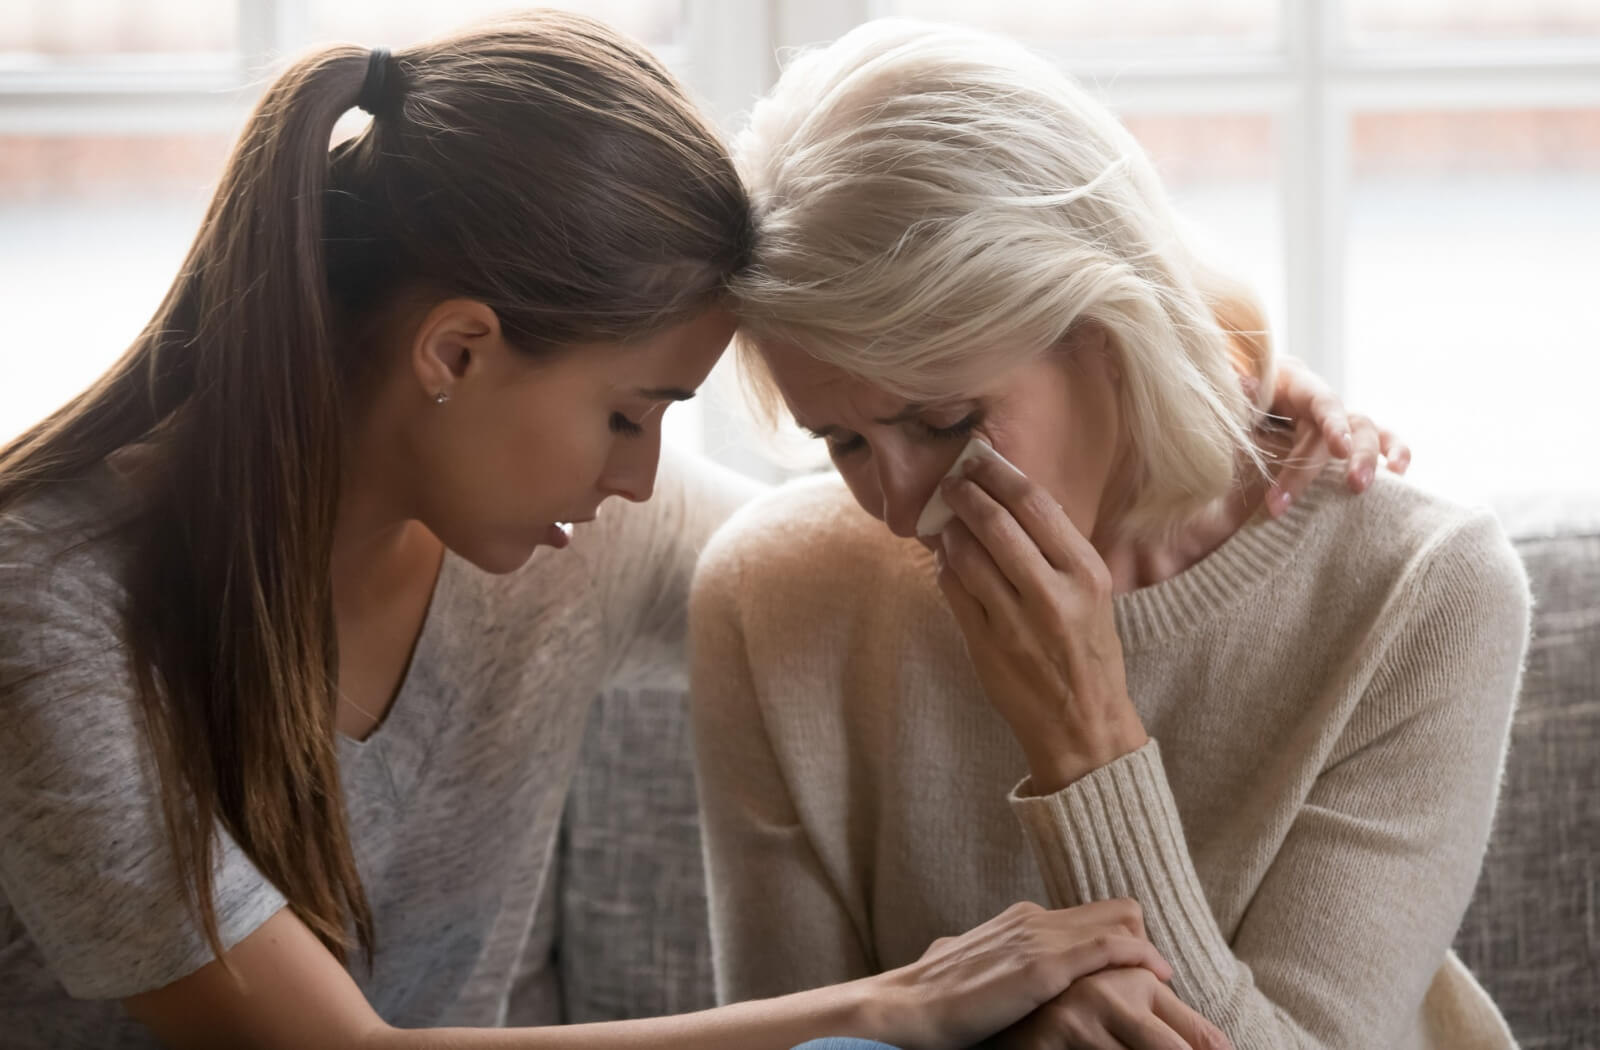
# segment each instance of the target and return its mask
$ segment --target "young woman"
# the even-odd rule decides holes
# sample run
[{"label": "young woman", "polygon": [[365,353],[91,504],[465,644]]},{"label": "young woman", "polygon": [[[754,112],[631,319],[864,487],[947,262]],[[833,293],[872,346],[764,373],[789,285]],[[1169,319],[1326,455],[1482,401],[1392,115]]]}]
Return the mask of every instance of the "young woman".
[{"label": "young woman", "polygon": [[[1063,910],[1011,907],[907,967],[830,989],[698,1016],[612,1026],[496,1033],[537,900],[590,698],[610,686],[681,679],[687,586],[698,548],[750,489],[703,463],[670,462],[656,479],[661,411],[699,386],[734,329],[725,291],[753,250],[749,201],[724,148],[657,61],[591,20],[546,13],[389,55],[334,48],[298,63],[270,87],[246,128],[193,248],[167,299],[124,359],[85,393],[0,453],[0,1007],[9,1047],[785,1047],[829,1032],[876,1036],[920,1046],[961,1047],[1016,1021],[1084,975],[1114,964],[1168,971],[1121,903]],[[354,104],[374,115],[366,132],[328,152],[334,122]],[[1337,416],[1305,377],[1284,395],[1295,415]]]},{"label": "young woman", "polygon": [[[1197,1012],[1244,1050],[1291,1047],[1511,1047],[1500,1016],[1449,949],[1485,849],[1527,631],[1528,595],[1519,562],[1494,520],[1385,478],[1354,500],[1326,473],[1282,515],[1261,514],[1269,487],[1260,465],[1283,447],[1239,388],[1241,367],[1264,385],[1271,363],[1247,302],[1226,295],[1181,239],[1147,159],[1107,111],[1023,47],[970,33],[888,20],[798,59],[754,113],[744,157],[760,226],[754,263],[736,281],[749,365],[798,422],[826,440],[841,479],[787,487],[743,509],[703,555],[692,607],[693,694],[720,994],[726,1001],[774,995],[889,970],[1003,903],[1026,898],[1061,908],[1130,897],[1175,975],[1170,986],[1133,967],[1086,977],[996,1042],[996,1046],[1159,1049],[1214,1044]],[[918,520],[937,493],[957,515],[941,535],[918,538]],[[975,435],[1020,469],[989,455],[946,477]]]}]

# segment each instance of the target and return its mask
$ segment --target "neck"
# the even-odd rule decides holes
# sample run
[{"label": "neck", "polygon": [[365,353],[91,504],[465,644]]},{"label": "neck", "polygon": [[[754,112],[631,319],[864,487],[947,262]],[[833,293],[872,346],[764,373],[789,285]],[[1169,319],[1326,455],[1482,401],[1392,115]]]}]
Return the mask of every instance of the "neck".
[{"label": "neck", "polygon": [[397,515],[385,505],[372,501],[369,493],[347,491],[342,492],[333,541],[331,569],[335,603],[339,605],[362,604],[382,587],[383,581],[391,576],[394,568],[403,563],[415,544],[421,523]]},{"label": "neck", "polygon": [[1154,538],[1135,535],[1121,526],[1122,515],[1114,515],[1104,530],[1097,527],[1091,541],[1111,572],[1114,593],[1120,594],[1155,585],[1182,573],[1212,554],[1247,522],[1262,504],[1267,486],[1265,479],[1254,479],[1254,471],[1242,470],[1243,477],[1235,482],[1226,495],[1168,533]]},{"label": "neck", "polygon": [[393,481],[397,471],[387,468],[387,460],[376,451],[395,444],[376,438],[360,426],[348,442],[342,463],[340,495],[332,545],[331,570],[335,607],[343,612],[360,614],[361,610],[380,606],[410,574],[408,570],[438,542],[412,512],[401,486]]}]

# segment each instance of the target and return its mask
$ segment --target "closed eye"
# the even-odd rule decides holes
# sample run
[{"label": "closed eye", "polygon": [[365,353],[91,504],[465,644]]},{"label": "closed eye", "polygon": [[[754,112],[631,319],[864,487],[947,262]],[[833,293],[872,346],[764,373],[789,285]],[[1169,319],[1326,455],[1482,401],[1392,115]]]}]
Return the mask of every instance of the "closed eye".
[{"label": "closed eye", "polygon": [[857,451],[865,445],[864,439],[858,434],[853,434],[835,426],[830,425],[821,428],[803,427],[813,438],[825,441],[830,456],[836,458]]},{"label": "closed eye", "polygon": [[942,427],[933,426],[916,420],[914,425],[925,435],[935,439],[952,439],[965,437],[971,434],[982,421],[983,415],[981,411],[974,411],[958,422]]},{"label": "closed eye", "polygon": [[848,455],[858,451],[865,447],[866,441],[861,435],[853,434],[846,436],[836,435],[825,438],[830,455],[836,458]]},{"label": "closed eye", "polygon": [[613,412],[610,417],[609,426],[612,432],[626,436],[637,436],[643,433],[644,427],[639,423],[635,422],[620,412]]},{"label": "closed eye", "polygon": [[[982,410],[976,410],[955,423],[945,426],[934,426],[918,420],[905,421],[923,437],[935,440],[953,440],[968,437],[984,419]],[[862,449],[866,443],[862,436],[830,426],[819,429],[806,428],[814,437],[826,441],[830,456],[837,458],[852,454]]]}]

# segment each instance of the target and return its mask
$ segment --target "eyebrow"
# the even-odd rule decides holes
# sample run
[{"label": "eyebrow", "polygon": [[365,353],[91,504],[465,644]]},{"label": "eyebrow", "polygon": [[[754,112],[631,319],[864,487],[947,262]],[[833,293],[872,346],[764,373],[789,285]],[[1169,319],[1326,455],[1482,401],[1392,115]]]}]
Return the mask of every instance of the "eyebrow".
[{"label": "eyebrow", "polygon": [[692,400],[695,396],[695,392],[673,387],[664,388],[642,388],[635,390],[635,394],[644,399],[649,400],[682,402]]},{"label": "eyebrow", "polygon": [[[922,413],[935,406],[928,403],[912,402],[893,416],[873,419],[876,424],[887,426],[891,426],[914,420]],[[827,438],[842,433],[842,428],[832,424],[816,428],[801,423],[802,428],[817,438]]]},{"label": "eyebrow", "polygon": [[890,417],[874,419],[874,422],[880,425],[890,426],[913,420],[930,406],[926,404],[913,402],[909,404],[898,413]]}]

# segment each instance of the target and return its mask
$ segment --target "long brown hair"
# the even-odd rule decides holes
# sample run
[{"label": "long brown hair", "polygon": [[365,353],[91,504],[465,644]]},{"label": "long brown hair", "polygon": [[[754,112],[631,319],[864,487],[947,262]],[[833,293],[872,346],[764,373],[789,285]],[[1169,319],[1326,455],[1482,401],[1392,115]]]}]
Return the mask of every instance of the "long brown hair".
[{"label": "long brown hair", "polygon": [[114,453],[137,444],[156,448],[159,468],[127,531],[132,545],[126,584],[130,657],[160,779],[165,824],[180,876],[211,949],[222,954],[211,884],[219,821],[313,931],[342,960],[354,935],[370,959],[375,944],[372,917],[354,862],[340,784],[334,726],[337,662],[330,576],[331,547],[340,482],[341,406],[372,358],[365,335],[388,304],[412,290],[481,300],[497,312],[507,339],[530,354],[556,353],[564,343],[627,338],[691,316],[718,296],[751,252],[752,222],[746,196],[723,144],[654,57],[591,19],[541,11],[400,52],[387,59],[382,96],[361,101],[377,114],[365,132],[329,151],[335,121],[356,103],[368,74],[369,52],[340,46],[300,59],[266,90],[240,138],[182,269],[157,312],[123,358],[87,390],[0,451],[0,510],[47,487],[83,478]]}]

